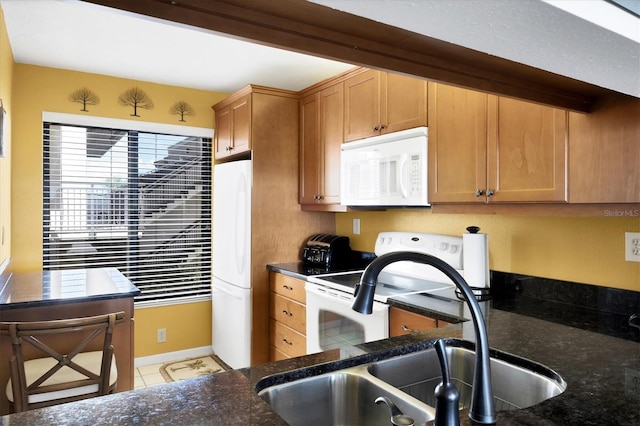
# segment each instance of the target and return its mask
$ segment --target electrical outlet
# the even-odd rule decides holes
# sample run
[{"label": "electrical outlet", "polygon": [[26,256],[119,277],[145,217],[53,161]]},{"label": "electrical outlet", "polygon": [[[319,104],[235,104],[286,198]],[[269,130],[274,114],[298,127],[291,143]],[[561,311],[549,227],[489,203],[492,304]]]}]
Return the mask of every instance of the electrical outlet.
[{"label": "electrical outlet", "polygon": [[360,220],[359,218],[355,218],[354,220],[353,218],[353,234],[355,235],[359,235],[360,233]]},{"label": "electrical outlet", "polygon": [[626,232],[625,235],[625,260],[632,262],[640,262],[640,233]]},{"label": "electrical outlet", "polygon": [[164,328],[162,328],[157,330],[157,341],[158,343],[162,343],[166,342],[166,329]]}]

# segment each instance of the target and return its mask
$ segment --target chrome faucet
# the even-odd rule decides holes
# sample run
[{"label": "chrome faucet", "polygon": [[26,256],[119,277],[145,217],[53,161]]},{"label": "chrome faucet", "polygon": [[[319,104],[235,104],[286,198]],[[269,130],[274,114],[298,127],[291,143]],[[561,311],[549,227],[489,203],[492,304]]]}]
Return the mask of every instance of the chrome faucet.
[{"label": "chrome faucet", "polygon": [[[355,298],[352,307],[355,311],[366,314],[371,314],[377,280],[379,274],[385,266],[398,261],[411,261],[431,265],[442,272],[451,279],[458,289],[462,293],[471,313],[476,337],[476,357],[469,417],[474,424],[491,425],[496,423],[496,415],[493,398],[491,382],[489,347],[487,333],[480,307],[472,291],[464,279],[452,266],[440,259],[430,255],[414,252],[392,252],[378,257],[366,268],[354,293]],[[442,413],[436,413],[436,418],[443,418]]]}]

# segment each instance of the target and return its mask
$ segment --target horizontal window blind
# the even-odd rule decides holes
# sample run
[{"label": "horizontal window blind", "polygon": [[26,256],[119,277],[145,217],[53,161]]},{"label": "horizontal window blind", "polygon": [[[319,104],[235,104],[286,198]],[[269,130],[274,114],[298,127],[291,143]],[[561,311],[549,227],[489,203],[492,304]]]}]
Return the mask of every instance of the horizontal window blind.
[{"label": "horizontal window blind", "polygon": [[44,167],[43,262],[45,270],[80,268],[113,267],[118,269],[142,291],[136,302],[194,299],[210,295],[211,273],[211,139],[126,130],[82,126],[45,122],[43,126]]}]

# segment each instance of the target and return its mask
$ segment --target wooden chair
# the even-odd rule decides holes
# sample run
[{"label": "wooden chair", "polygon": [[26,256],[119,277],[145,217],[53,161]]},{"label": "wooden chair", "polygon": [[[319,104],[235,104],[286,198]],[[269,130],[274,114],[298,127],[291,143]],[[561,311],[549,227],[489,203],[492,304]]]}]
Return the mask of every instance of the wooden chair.
[{"label": "wooden chair", "polygon": [[[117,383],[117,370],[111,342],[115,325],[124,322],[124,311],[90,317],[46,321],[24,322],[0,322],[0,334],[8,335],[12,343],[13,355],[10,361],[11,376],[6,387],[7,399],[13,403],[15,412],[19,412],[103,395],[113,392]],[[101,350],[83,351],[100,336],[102,343]]]}]

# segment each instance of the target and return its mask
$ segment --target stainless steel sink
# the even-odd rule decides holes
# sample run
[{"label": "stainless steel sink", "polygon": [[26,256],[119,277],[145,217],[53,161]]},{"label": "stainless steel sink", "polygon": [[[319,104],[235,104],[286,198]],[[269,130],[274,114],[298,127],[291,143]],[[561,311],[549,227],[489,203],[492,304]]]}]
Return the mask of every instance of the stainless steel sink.
[{"label": "stainless steel sink", "polygon": [[[493,395],[497,411],[520,409],[535,405],[560,394],[566,389],[566,382],[556,373],[543,365],[505,353],[497,352],[498,357],[492,355],[490,363]],[[429,405],[435,406],[434,390],[441,380],[440,366],[435,350],[427,350],[370,364],[368,368],[369,373]],[[460,409],[469,408],[475,361],[475,354],[470,343],[465,341],[455,341],[463,347],[448,346],[447,351],[452,381],[460,392]]]},{"label": "stainless steel sink", "polygon": [[[386,396],[406,415],[412,417],[418,426],[431,421],[435,418],[435,406],[434,389],[441,379],[440,365],[434,348],[381,361],[275,385],[263,388],[262,383],[274,378],[266,378],[256,386],[259,396],[264,400],[286,421],[292,425],[320,424],[325,425],[389,425],[390,411],[385,405],[376,405],[374,401],[380,396]],[[557,373],[542,365],[504,352],[494,351],[491,358],[492,385],[497,411],[519,409],[538,404],[563,392],[567,384]],[[451,340],[447,349],[452,379],[460,392],[460,409],[468,409],[474,372],[475,355],[471,341]]]},{"label": "stainless steel sink", "polygon": [[392,400],[403,413],[413,418],[416,424],[424,424],[435,419],[435,410],[385,383],[369,375],[366,370],[366,366],[361,366],[307,378],[269,387],[258,393],[289,425],[389,425],[391,416],[389,409],[384,405],[378,405],[373,401],[380,396],[385,396]]}]

